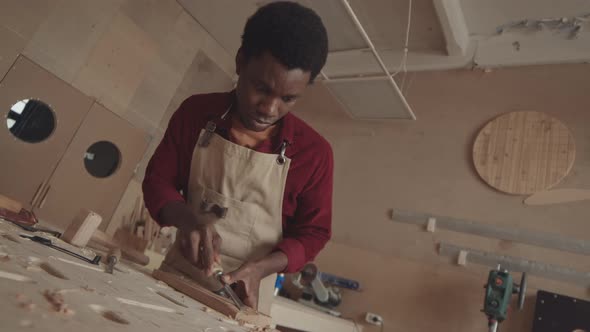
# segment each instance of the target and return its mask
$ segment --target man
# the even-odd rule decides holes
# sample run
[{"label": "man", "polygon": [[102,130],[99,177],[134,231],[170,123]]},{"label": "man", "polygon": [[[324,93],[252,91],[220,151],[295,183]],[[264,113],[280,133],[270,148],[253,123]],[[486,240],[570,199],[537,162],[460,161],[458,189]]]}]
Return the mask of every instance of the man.
[{"label": "man", "polygon": [[261,8],[247,21],[242,38],[242,44],[236,56],[236,72],[239,77],[235,90],[227,93],[195,95],[186,99],[172,117],[164,137],[149,162],[143,184],[144,199],[151,214],[160,224],[179,228],[177,238],[160,269],[186,274],[211,290],[218,290],[221,286],[212,275],[215,270],[223,269],[225,283],[232,284],[244,303],[263,312],[269,313],[276,273],[297,271],[316,256],[331,236],[331,211],[333,168],[332,150],[328,142],[301,120],[289,113],[308,85],[312,83],[325,63],[328,49],[327,33],[319,16],[310,9],[292,2],[273,2]]}]

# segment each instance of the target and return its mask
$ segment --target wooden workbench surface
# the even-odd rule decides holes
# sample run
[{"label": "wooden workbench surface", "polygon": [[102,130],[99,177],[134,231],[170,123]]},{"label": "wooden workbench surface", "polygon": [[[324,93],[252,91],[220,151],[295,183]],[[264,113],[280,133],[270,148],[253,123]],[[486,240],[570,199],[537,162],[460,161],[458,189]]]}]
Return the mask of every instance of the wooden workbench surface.
[{"label": "wooden workbench surface", "polygon": [[[138,267],[119,262],[113,275],[105,273],[103,264],[96,266],[35,242],[20,238],[18,234],[30,234],[5,221],[0,219],[0,319],[0,331],[57,331],[61,332],[116,331],[201,331],[205,332],[228,331],[249,331],[248,327],[243,327],[217,313],[210,310],[200,303],[151,278],[148,271],[143,271]],[[57,277],[47,271],[46,263],[69,279],[67,280]],[[64,305],[59,304],[61,297]],[[43,233],[38,235],[48,237]],[[19,281],[13,279],[25,279]]]}]

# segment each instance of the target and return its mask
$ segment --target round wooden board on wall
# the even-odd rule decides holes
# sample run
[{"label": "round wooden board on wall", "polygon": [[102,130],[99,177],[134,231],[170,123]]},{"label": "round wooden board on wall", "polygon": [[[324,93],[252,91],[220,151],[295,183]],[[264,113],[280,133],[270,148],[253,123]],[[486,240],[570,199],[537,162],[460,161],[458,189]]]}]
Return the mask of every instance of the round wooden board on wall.
[{"label": "round wooden board on wall", "polygon": [[506,113],[489,122],[479,133],[475,141],[473,149],[473,157],[476,170],[484,181],[501,192],[512,194],[530,194],[548,189],[556,185],[571,171],[575,158],[575,144],[573,136],[567,127],[560,121],[544,113],[528,111]]}]

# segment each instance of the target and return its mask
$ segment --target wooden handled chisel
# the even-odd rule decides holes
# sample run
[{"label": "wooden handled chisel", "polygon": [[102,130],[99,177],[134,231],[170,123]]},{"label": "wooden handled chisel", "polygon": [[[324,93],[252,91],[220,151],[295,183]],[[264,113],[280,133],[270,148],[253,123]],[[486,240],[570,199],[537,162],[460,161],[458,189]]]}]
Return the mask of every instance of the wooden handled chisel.
[{"label": "wooden handled chisel", "polygon": [[238,308],[240,310],[244,309],[245,305],[244,304],[235,293],[230,286],[224,282],[222,277],[223,275],[223,271],[221,270],[217,270],[214,274],[215,276],[218,280],[223,286],[223,293],[227,294],[229,297],[234,303]]}]

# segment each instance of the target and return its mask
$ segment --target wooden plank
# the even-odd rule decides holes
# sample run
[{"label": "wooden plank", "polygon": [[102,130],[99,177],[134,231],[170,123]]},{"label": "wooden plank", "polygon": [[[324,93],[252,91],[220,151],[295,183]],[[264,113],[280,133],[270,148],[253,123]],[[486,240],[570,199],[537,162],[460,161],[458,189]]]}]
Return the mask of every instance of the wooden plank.
[{"label": "wooden plank", "polygon": [[439,243],[439,254],[443,256],[456,257],[462,252],[468,252],[465,261],[494,268],[499,264],[504,268],[513,271],[526,272],[536,276],[575,284],[584,286],[585,287],[590,286],[590,272],[582,272],[569,268],[540,262],[517,257],[496,254],[488,252],[458,246],[446,243]]},{"label": "wooden plank", "polygon": [[536,232],[524,229],[512,228],[508,229],[496,226],[468,220],[463,220],[445,216],[440,216],[431,214],[394,209],[392,213],[392,220],[399,222],[419,225],[426,228],[429,218],[436,218],[437,229],[444,229],[456,232],[463,233],[511,241],[542,247],[566,251],[578,254],[590,255],[590,242],[582,240],[569,238],[564,236],[547,233]]},{"label": "wooden plank", "polygon": [[525,205],[542,205],[564,203],[569,202],[573,202],[585,200],[590,200],[590,190],[584,189],[556,189],[552,190],[535,193],[524,200]]},{"label": "wooden plank", "polygon": [[544,113],[538,112],[512,112],[500,116],[488,123],[480,132],[475,141],[473,149],[473,158],[476,170],[485,182],[499,191],[511,194],[530,194],[548,189],[556,185],[571,171],[575,158],[575,145],[573,136],[567,127],[560,121]]},{"label": "wooden plank", "polygon": [[215,310],[232,318],[241,323],[245,323],[260,327],[271,326],[271,318],[248,307],[240,311],[231,300],[218,295],[200,286],[194,282],[186,279],[182,276],[156,269],[152,274],[154,278],[164,282],[173,288],[202,303]]}]

